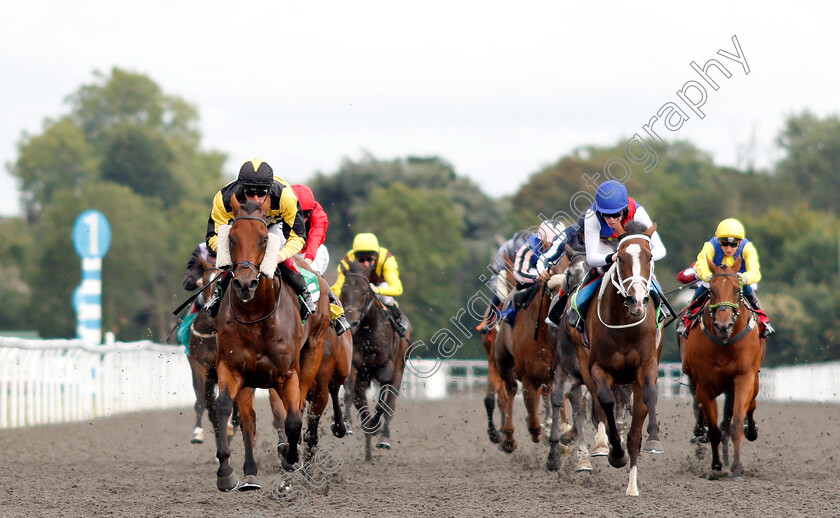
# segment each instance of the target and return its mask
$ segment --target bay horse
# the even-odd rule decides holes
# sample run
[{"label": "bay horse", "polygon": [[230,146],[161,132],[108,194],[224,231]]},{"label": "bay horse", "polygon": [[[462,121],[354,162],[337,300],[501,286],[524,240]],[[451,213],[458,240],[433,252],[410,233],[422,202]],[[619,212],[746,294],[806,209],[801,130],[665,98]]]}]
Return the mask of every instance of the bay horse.
[{"label": "bay horse", "polygon": [[[638,458],[640,451],[660,454],[664,451],[659,435],[659,429],[656,415],[658,366],[661,353],[662,334],[657,326],[656,309],[650,294],[653,284],[653,262],[650,246],[651,236],[656,229],[656,223],[646,230],[636,222],[632,222],[618,232],[617,259],[609,268],[602,279],[599,292],[589,305],[585,319],[586,337],[575,330],[569,331],[575,338],[582,377],[589,391],[598,402],[607,419],[610,448],[608,460],[613,467],[620,468],[630,462],[630,472],[626,495],[638,496]],[[633,396],[631,425],[627,438],[629,458],[622,445],[615,417],[616,398],[612,388],[617,385],[631,384]],[[648,418],[648,439],[642,447],[642,426]]]},{"label": "bay horse", "polygon": [[328,293],[325,280],[319,279],[321,293],[317,305],[317,311],[301,324],[299,300],[291,286],[278,276],[276,256],[280,248],[278,236],[269,233],[266,218],[271,203],[267,196],[262,206],[250,201],[242,205],[232,196],[231,205],[235,217],[230,227],[220,229],[217,264],[220,267],[230,262],[232,278],[216,319],[217,335],[216,369],[218,374],[219,394],[216,401],[218,419],[224,423],[231,414],[234,400],[240,409],[240,424],[245,448],[244,479],[240,485],[230,462],[230,450],[226,434],[219,434],[217,441],[217,456],[219,463],[217,474],[217,488],[224,492],[238,487],[241,491],[260,489],[253,451],[256,431],[253,397],[255,388],[275,389],[279,395],[286,413],[284,425],[289,444],[280,463],[289,471],[299,459],[298,446],[301,436],[303,411],[307,395],[314,382],[320,366],[326,332],[330,325]]},{"label": "bay horse", "polygon": [[[338,438],[344,437],[348,431],[341,408],[339,397],[339,390],[349,379],[352,366],[353,347],[351,334],[346,332],[339,336],[331,325],[326,334],[321,362],[314,382],[307,395],[307,399],[310,403],[307,428],[304,439],[307,446],[307,454],[311,458],[313,448],[318,444],[318,427],[320,419],[330,399],[332,400],[334,419],[331,429],[334,436]],[[286,412],[279,394],[273,388],[269,393],[271,407],[274,418],[274,426],[278,433],[278,453],[281,457],[288,446],[283,425],[286,417]]]},{"label": "bay horse", "polygon": [[[740,257],[731,268],[710,265],[713,274],[709,282],[710,297],[703,309],[700,324],[691,329],[685,343],[681,370],[689,377],[698,404],[707,427],[712,451],[712,469],[718,471],[722,469],[718,448],[722,440],[726,444],[727,437],[732,439],[734,453],[731,468],[732,478],[742,478],[741,445],[744,437],[754,442],[759,434],[754,419],[759,383],[759,372],[764,359],[765,349],[764,341],[760,337],[756,320],[746,303],[743,294],[743,286],[737,273],[741,265]],[[718,411],[716,397],[726,392],[724,419],[719,428],[716,422]]]},{"label": "bay horse", "polygon": [[[345,315],[351,327],[353,346],[353,385],[354,403],[359,415],[366,441],[365,460],[372,461],[371,437],[378,432],[380,437],[376,448],[391,449],[389,424],[394,412],[405,366],[405,356],[410,343],[412,329],[409,323],[405,338],[401,337],[394,328],[389,318],[389,310],[376,296],[370,286],[375,264],[364,267],[355,260],[347,267],[342,267],[345,278],[340,297],[345,310]],[[374,379],[379,383],[379,393],[374,415],[369,412],[366,391]]]},{"label": "bay horse", "polygon": [[[216,437],[220,431],[217,419],[215,405],[217,378],[215,365],[216,355],[216,333],[214,320],[201,308],[190,326],[189,351],[187,357],[191,370],[193,386],[196,397],[194,408],[196,415],[195,425],[190,443],[200,444],[204,442],[202,419],[205,408]],[[214,262],[206,260],[199,255],[197,259],[203,270],[202,278],[204,286],[202,290],[205,301],[212,294],[215,283],[213,279],[218,271]],[[235,426],[239,424],[238,409],[234,404],[232,420],[225,425],[227,436],[232,437],[235,432]]]},{"label": "bay horse", "polygon": [[[488,374],[487,387],[484,399],[484,403],[488,421],[488,436],[491,443],[497,444],[501,441],[502,435],[495,425],[493,416],[501,380],[496,364],[493,346],[498,333],[500,311],[491,310],[491,314],[495,315],[495,321],[491,324],[487,324],[492,328],[482,337],[482,344],[486,353],[488,365]],[[498,272],[496,282],[504,282],[509,286],[514,283],[512,273],[514,261],[507,253],[503,253],[506,266],[504,270]],[[504,414],[500,412],[502,416],[501,426],[504,426]]]},{"label": "bay horse", "polygon": [[[549,390],[553,379],[554,365],[554,345],[549,336],[548,326],[544,321],[547,316],[552,294],[544,281],[539,280],[531,289],[538,291],[527,304],[517,312],[513,327],[505,321],[499,322],[497,337],[493,346],[494,358],[501,380],[498,388],[499,404],[503,422],[501,448],[507,453],[512,453],[516,447],[516,441],[514,437],[513,410],[514,397],[517,391],[517,379],[521,381],[524,401],[528,418],[528,430],[533,442],[540,442],[542,435],[542,428],[539,418],[539,403],[544,390]],[[508,303],[513,304],[513,293],[508,298]]]}]

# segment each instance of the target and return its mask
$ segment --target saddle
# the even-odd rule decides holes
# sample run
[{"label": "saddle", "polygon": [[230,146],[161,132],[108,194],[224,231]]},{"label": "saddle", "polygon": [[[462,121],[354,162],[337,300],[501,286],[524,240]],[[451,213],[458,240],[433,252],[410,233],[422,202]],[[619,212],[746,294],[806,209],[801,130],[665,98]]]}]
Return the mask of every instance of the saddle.
[{"label": "saddle", "polygon": [[513,295],[512,304],[515,310],[518,311],[529,305],[539,291],[540,285],[539,283],[534,283],[520,290],[515,291]]}]

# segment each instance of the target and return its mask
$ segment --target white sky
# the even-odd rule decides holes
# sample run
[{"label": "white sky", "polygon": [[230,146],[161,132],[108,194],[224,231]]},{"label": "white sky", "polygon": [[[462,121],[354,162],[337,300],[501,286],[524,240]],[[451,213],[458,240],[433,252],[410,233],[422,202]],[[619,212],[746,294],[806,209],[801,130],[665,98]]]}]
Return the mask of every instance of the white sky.
[{"label": "white sky", "polygon": [[[365,150],[382,159],[435,153],[452,162],[458,172],[474,179],[490,196],[510,195],[536,171],[582,144],[608,145],[633,135],[667,102],[680,103],[676,93],[686,81],[699,79],[688,64],[716,58],[733,74],[728,80],[718,75],[720,90],[708,90],[704,119],[694,115],[671,137],[688,139],[712,154],[718,164],[745,166],[744,153],[752,141],[756,165],[765,167],[780,156],[773,141],[786,115],[808,108],[821,116],[837,113],[840,102],[836,53],[840,47],[837,3],[743,2],[574,2],[491,2],[487,1],[361,2],[198,1],[150,0],[143,2],[95,1],[0,0],[0,165],[16,160],[21,132],[41,133],[43,120],[68,113],[65,97],[93,79],[94,68],[107,73],[115,66],[147,75],[168,94],[180,96],[199,107],[204,148],[228,152],[227,172],[233,174],[244,160],[257,156],[271,163],[277,173],[293,182],[307,181],[315,171],[334,172],[343,157],[359,160]],[[0,215],[19,212],[16,184],[3,168],[0,172]],[[750,69],[749,75],[735,62],[715,54],[720,48],[734,54],[732,36],[736,34]]]}]

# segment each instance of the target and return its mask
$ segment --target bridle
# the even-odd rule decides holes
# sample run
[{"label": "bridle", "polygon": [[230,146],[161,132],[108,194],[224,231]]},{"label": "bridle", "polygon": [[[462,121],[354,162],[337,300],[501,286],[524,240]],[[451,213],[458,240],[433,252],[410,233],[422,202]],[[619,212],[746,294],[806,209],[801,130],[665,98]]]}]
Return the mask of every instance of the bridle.
[{"label": "bridle", "polygon": [[[625,300],[629,298],[629,290],[635,285],[641,285],[646,298],[651,290],[654,267],[654,263],[651,258],[650,265],[649,274],[647,278],[640,275],[635,275],[622,279],[620,270],[618,269],[619,261],[614,261],[604,276],[604,280],[601,285],[596,303],[597,314],[601,324],[610,329],[621,329],[633,327],[641,324],[647,317],[646,304],[643,308],[643,314],[637,321],[626,324],[614,325],[609,324],[604,321],[601,315],[601,301],[607,285],[606,280],[610,281],[617,291]],[[622,236],[618,243],[617,250],[621,248],[623,242],[627,239],[642,239],[650,243],[651,239],[647,234],[629,234]]]},{"label": "bridle", "polygon": [[[740,303],[744,300],[743,289],[743,281],[739,275],[731,273],[718,273],[711,276],[710,281],[716,277],[737,277],[739,282],[739,302],[735,303],[726,301],[708,305],[708,312],[710,320],[713,324],[715,315],[719,311],[732,311],[733,322],[737,323],[740,316]],[[718,345],[726,345],[735,343],[739,341],[743,338],[753,329],[754,319],[751,313],[750,318],[746,326],[736,335],[730,338],[722,339],[708,330],[705,321],[705,317],[700,319],[701,328],[706,336]]]},{"label": "bridle", "polygon": [[[241,324],[248,325],[258,323],[267,319],[275,313],[279,306],[281,295],[279,291],[275,297],[276,300],[274,308],[267,314],[255,320],[249,321],[244,321],[238,316],[234,310],[233,304],[229,304],[230,310],[235,320]],[[242,268],[248,268],[257,274],[257,281],[260,282],[264,276],[260,269],[259,265],[250,261],[241,261],[232,263],[230,275],[235,275]],[[268,224],[263,218],[249,215],[242,215],[234,219],[232,225],[238,220],[256,220],[262,222],[268,229]],[[230,293],[232,289],[228,291],[228,297],[231,297]],[[282,277],[280,281],[282,285]]]},{"label": "bridle", "polygon": [[360,311],[358,320],[350,324],[351,329],[355,330],[365,318],[372,307],[373,303],[376,299],[375,294],[370,286],[370,281],[368,277],[362,274],[347,272],[344,277],[355,277],[363,279],[365,282],[365,293],[368,300],[364,305],[364,309]]}]

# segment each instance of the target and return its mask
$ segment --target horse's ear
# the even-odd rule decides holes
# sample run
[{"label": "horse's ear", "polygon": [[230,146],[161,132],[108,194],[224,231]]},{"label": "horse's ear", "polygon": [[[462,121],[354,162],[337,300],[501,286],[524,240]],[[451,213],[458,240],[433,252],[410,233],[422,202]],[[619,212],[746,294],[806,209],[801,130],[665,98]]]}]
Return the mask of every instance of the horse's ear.
[{"label": "horse's ear", "polygon": [[340,271],[344,274],[346,275],[347,274],[349,270],[345,262],[342,260],[339,264]]},{"label": "horse's ear", "polygon": [[739,271],[742,264],[742,258],[740,255],[735,261],[733,264],[732,268],[735,272]]},{"label": "horse's ear", "polygon": [[715,265],[713,261],[707,258],[707,263],[710,269],[710,271],[714,274],[720,273],[721,268],[716,265]]},{"label": "horse's ear", "polygon": [[651,237],[653,233],[657,230],[657,223],[654,219],[653,224],[643,233],[649,237]]},{"label": "horse's ear", "polygon": [[241,205],[235,193],[231,196],[230,201],[233,214],[236,216],[241,209]]}]

